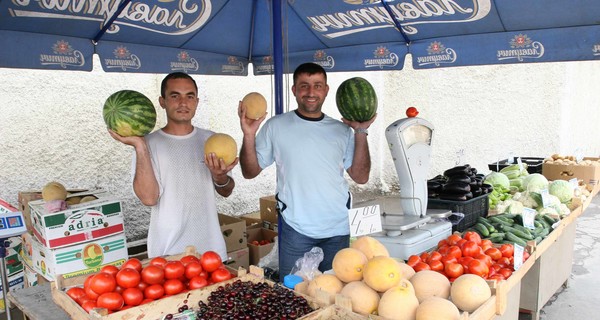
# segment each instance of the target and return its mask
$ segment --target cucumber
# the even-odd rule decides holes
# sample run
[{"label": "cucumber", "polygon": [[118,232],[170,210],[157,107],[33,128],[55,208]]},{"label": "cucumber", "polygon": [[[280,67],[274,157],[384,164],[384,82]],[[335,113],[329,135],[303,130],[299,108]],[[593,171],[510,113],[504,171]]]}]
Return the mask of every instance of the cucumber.
[{"label": "cucumber", "polygon": [[490,233],[487,227],[482,223],[478,223],[480,222],[476,223],[474,227],[477,232],[483,237],[488,237]]},{"label": "cucumber", "polygon": [[509,222],[503,219],[496,217],[498,216],[494,216],[487,219],[493,223],[494,223],[505,226],[512,226],[514,223]]},{"label": "cucumber", "polygon": [[534,239],[534,240],[536,244],[539,244],[542,240],[543,238],[540,236],[539,236]]},{"label": "cucumber", "polygon": [[[505,235],[505,239],[509,241],[519,245],[523,247],[526,247],[527,245],[526,241],[512,233],[513,232],[506,232]],[[530,240],[532,240],[531,238]]]},{"label": "cucumber", "polygon": [[521,230],[508,226],[504,226],[503,229],[507,234],[505,235],[508,236],[508,232],[509,233],[518,237],[522,239],[523,240],[533,240],[533,236],[529,233],[522,232]]},{"label": "cucumber", "polygon": [[504,236],[496,236],[494,237],[489,237],[488,239],[493,243],[500,243],[504,240]]},{"label": "cucumber", "polygon": [[531,230],[519,224],[515,223],[512,227],[528,235],[528,236],[532,236]]},{"label": "cucumber", "polygon": [[485,218],[478,215],[477,222],[482,224],[488,229],[489,233],[492,233],[496,231],[495,227]]},{"label": "cucumber", "polygon": [[551,227],[554,223],[555,223],[559,221],[560,220],[555,220],[555,219],[547,215],[542,215],[542,216],[546,222],[550,224]]}]

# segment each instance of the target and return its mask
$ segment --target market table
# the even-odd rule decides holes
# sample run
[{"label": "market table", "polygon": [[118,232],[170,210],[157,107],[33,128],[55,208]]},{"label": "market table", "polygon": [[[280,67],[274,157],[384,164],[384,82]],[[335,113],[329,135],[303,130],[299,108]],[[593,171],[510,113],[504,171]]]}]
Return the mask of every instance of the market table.
[{"label": "market table", "polygon": [[51,289],[49,282],[44,284],[9,292],[7,295],[8,300],[15,306],[22,311],[24,315],[29,319],[36,320],[66,320],[70,319],[69,315],[52,300]]}]

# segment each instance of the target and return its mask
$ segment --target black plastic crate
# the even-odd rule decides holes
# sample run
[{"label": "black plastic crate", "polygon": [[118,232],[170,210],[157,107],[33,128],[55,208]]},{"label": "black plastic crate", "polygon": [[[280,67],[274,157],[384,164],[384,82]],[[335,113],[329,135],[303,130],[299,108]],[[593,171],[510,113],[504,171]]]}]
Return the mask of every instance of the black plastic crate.
[{"label": "black plastic crate", "polygon": [[[534,157],[520,157],[523,164],[527,164],[527,170],[530,174],[533,173],[542,173],[542,166],[544,158]],[[497,171],[508,166],[512,164],[516,164],[518,157],[514,157],[512,163],[508,163],[508,159],[500,160],[502,161],[491,163],[493,164],[488,164],[488,168],[493,171]]]},{"label": "black plastic crate", "polygon": [[447,209],[454,213],[461,213],[465,215],[461,218],[453,214],[449,219],[452,223],[452,231],[462,232],[468,228],[476,224],[479,216],[487,218],[489,206],[488,193],[465,201],[456,201],[436,199],[429,198],[427,208],[432,209]]}]

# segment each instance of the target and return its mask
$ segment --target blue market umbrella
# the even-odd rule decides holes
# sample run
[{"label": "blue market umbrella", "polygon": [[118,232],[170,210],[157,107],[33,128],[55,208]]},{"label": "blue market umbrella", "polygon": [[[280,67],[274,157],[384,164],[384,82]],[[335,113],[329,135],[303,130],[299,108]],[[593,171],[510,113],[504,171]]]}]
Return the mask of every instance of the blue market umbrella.
[{"label": "blue market umbrella", "polygon": [[282,112],[282,74],[291,72],[300,63],[313,60],[330,72],[351,71],[401,70],[407,53],[411,53],[413,68],[418,69],[479,65],[561,61],[600,60],[600,5],[597,0],[469,0],[398,0],[394,1],[354,0],[126,0],[0,0],[0,67],[91,71],[92,54],[98,54],[105,72],[169,73],[175,70],[195,74],[246,76],[251,64],[255,75],[275,74],[276,112]]}]

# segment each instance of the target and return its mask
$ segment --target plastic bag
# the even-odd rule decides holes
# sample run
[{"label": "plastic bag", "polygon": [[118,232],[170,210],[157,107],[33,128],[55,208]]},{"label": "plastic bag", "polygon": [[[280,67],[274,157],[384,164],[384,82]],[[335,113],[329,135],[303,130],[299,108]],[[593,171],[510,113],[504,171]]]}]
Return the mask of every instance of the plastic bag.
[{"label": "plastic bag", "polygon": [[303,257],[298,259],[295,264],[295,265],[291,270],[290,274],[294,274],[299,276],[306,280],[312,280],[313,278],[322,273],[318,270],[319,264],[324,260],[324,254],[322,249],[318,247],[313,247],[310,251],[305,253]]},{"label": "plastic bag", "polygon": [[278,270],[279,268],[278,251],[278,237],[275,237],[273,240],[274,245],[272,249],[268,254],[261,258],[260,259],[258,263],[258,266],[262,268],[270,268],[274,270]]}]

